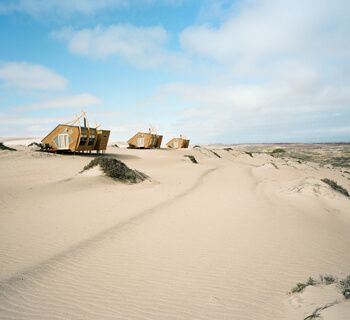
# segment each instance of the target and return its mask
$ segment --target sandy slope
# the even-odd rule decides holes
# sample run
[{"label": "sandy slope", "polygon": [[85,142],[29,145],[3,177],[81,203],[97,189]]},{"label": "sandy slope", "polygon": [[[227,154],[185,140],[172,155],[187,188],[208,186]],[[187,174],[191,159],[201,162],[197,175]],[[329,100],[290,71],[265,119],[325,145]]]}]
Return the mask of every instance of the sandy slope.
[{"label": "sandy slope", "polygon": [[[234,151],[216,150],[221,159],[208,150],[130,150],[111,148],[110,152],[129,166],[148,174],[152,179],[137,185],[126,185],[111,181],[95,172],[83,175],[78,174],[90,157],[52,155],[25,151],[0,153],[0,199],[1,203],[0,228],[0,319],[303,319],[315,306],[327,300],[319,288],[309,295],[309,289],[299,296],[287,296],[286,292],[297,282],[305,280],[308,276],[326,273],[344,276],[350,272],[350,199],[334,192],[319,180],[325,177],[333,179],[350,190],[350,180],[342,176],[339,170],[321,168],[317,165],[276,159],[266,155],[251,156]],[[346,319],[350,305],[348,301],[325,310],[325,319]],[[192,154],[200,161],[197,165],[184,158],[184,154]]]}]

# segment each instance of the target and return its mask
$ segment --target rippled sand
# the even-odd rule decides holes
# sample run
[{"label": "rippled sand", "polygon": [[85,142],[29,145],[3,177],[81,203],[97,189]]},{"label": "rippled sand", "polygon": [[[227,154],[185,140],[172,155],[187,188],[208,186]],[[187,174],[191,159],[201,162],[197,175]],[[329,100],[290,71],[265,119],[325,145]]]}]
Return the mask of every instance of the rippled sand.
[{"label": "rippled sand", "polygon": [[[221,158],[205,150],[154,150],[142,151],[111,148],[110,152],[128,165],[149,175],[152,179],[137,185],[126,185],[114,182],[98,174],[82,175],[77,174],[91,159],[87,157],[46,155],[28,151],[0,153],[0,199],[1,203],[0,226],[0,319],[300,319],[307,310],[303,309],[304,298],[300,295],[298,305],[286,294],[297,282],[305,280],[309,275],[324,273],[346,276],[350,270],[350,199],[336,193],[319,180],[324,177],[332,178],[350,190],[350,180],[338,169],[322,168],[315,164],[276,159],[266,155],[249,155],[236,151],[214,150]],[[197,165],[184,158],[184,154],[193,154],[199,162]],[[338,313],[326,319],[345,319]]]}]

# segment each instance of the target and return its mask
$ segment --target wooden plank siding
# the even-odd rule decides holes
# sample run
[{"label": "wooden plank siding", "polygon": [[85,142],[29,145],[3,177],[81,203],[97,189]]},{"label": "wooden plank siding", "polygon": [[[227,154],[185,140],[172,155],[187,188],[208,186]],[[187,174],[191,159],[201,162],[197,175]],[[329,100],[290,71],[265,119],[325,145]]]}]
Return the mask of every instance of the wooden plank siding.
[{"label": "wooden plank siding", "polygon": [[188,148],[189,146],[190,140],[181,138],[173,138],[167,144],[166,143],[167,147],[175,149],[184,148]]},{"label": "wooden plank siding", "polygon": [[130,148],[147,149],[156,148],[160,148],[162,141],[163,136],[155,134],[149,133],[138,132],[131,138],[126,142],[128,143]]},{"label": "wooden plank siding", "polygon": [[[49,146],[49,151],[57,152],[58,151],[85,152],[97,151],[97,152],[106,150],[110,133],[110,130],[97,130],[96,128],[92,128],[68,125],[63,124],[59,124],[56,128],[51,131],[46,137],[42,139],[42,143]],[[65,141],[68,136],[69,144],[62,148],[59,142]],[[65,137],[65,140],[61,139]]]}]

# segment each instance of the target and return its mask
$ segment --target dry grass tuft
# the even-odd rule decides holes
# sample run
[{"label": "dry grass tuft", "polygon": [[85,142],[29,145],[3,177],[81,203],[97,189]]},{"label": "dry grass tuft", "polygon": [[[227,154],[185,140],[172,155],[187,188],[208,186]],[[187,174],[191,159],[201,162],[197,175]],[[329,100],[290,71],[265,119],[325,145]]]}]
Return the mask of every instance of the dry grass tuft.
[{"label": "dry grass tuft", "polygon": [[129,168],[121,161],[111,157],[98,157],[94,159],[89,163],[85,166],[81,172],[88,170],[98,165],[102,168],[103,171],[107,176],[120,181],[128,183],[138,183],[147,180],[148,176],[136,170],[133,170]]},{"label": "dry grass tuft", "polygon": [[335,181],[325,178],[320,180],[325,183],[331,187],[334,190],[348,197],[350,196],[347,190],[341,186],[336,183]]},{"label": "dry grass tuft", "polygon": [[186,157],[190,159],[192,163],[198,164],[198,162],[194,156],[192,155],[184,155],[184,157]]},{"label": "dry grass tuft", "polygon": [[18,151],[16,149],[9,147],[5,145],[1,142],[0,143],[0,150],[13,151]]}]

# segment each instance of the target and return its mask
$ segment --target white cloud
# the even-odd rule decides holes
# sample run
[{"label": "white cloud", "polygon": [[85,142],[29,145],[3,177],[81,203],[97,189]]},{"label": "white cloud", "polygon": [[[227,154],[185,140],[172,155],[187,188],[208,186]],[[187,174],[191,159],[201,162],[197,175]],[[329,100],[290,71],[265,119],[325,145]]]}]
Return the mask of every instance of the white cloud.
[{"label": "white cloud", "polygon": [[99,105],[102,102],[98,98],[88,93],[83,93],[83,94],[61,97],[54,99],[44,101],[18,106],[13,109],[16,111],[28,111],[48,109],[75,108],[82,108]]},{"label": "white cloud", "polygon": [[70,52],[77,55],[86,56],[92,58],[105,58],[111,56],[121,57],[125,61],[133,65],[140,67],[152,67],[162,65],[169,63],[178,66],[183,62],[178,55],[166,51],[165,47],[169,37],[167,32],[162,26],[146,27],[139,27],[131,25],[113,25],[105,28],[98,26],[94,28],[90,29],[75,30],[70,28],[65,28],[60,31],[53,33],[53,37],[66,41]]},{"label": "white cloud", "polygon": [[23,62],[10,62],[6,63],[0,64],[0,81],[3,82],[5,86],[13,87],[24,90],[62,90],[66,88],[68,84],[68,80],[61,76],[57,74],[53,71],[45,67],[40,65],[36,65]]},{"label": "white cloud", "polygon": [[54,123],[59,123],[63,121],[67,121],[67,119],[60,117],[19,117],[14,115],[10,115],[0,114],[0,123],[1,125],[14,126],[29,126],[42,125]]},{"label": "white cloud", "polygon": [[[229,12],[224,14],[221,20],[215,15],[215,24],[204,23],[186,28],[180,35],[182,49],[193,57],[193,71],[201,70],[201,81],[175,83],[162,86],[154,100],[164,104],[171,104],[175,101],[184,108],[174,116],[173,126],[182,126],[184,132],[201,142],[231,141],[275,141],[299,139],[298,131],[305,132],[305,137],[317,140],[319,132],[323,132],[323,138],[328,134],[343,139],[347,132],[334,130],[337,126],[346,127],[346,120],[350,115],[350,77],[348,72],[350,65],[350,21],[348,17],[350,2],[343,0],[312,0],[308,1],[294,0],[280,0],[250,1],[236,2]],[[332,118],[328,115],[341,112],[345,116]]]},{"label": "white cloud", "polygon": [[73,118],[71,116],[53,117],[28,117],[18,116],[14,114],[0,114],[0,135],[10,137],[39,137],[44,136],[52,130],[57,124],[61,123],[65,123]]},{"label": "white cloud", "polygon": [[[347,131],[338,131],[326,129],[339,125],[344,125],[344,119],[350,115],[350,86],[325,85],[302,78],[295,77],[291,80],[279,78],[277,82],[272,82],[252,84],[201,84],[175,83],[162,86],[156,96],[154,101],[160,104],[167,105],[175,102],[182,107],[181,111],[172,112],[173,121],[172,125],[201,143],[223,141],[229,142],[250,141],[275,141],[299,139],[298,131],[303,132],[309,138],[308,134],[313,134],[312,138],[317,140],[319,132],[333,136],[345,135]],[[321,128],[309,130],[307,128],[316,124]],[[343,113],[343,117],[331,117],[329,115]]]},{"label": "white cloud", "polygon": [[252,62],[269,60],[273,59],[278,60],[280,55],[296,57],[312,57],[317,60],[327,55],[342,57],[350,55],[350,46],[348,41],[343,41],[348,38],[350,23],[348,16],[350,5],[348,0],[311,0],[307,1],[299,0],[288,1],[268,0],[249,1],[243,0],[239,6],[234,6],[231,13],[220,26],[201,25],[189,27],[182,32],[180,39],[184,49],[194,54],[211,58],[221,62],[238,64],[244,61]]}]

